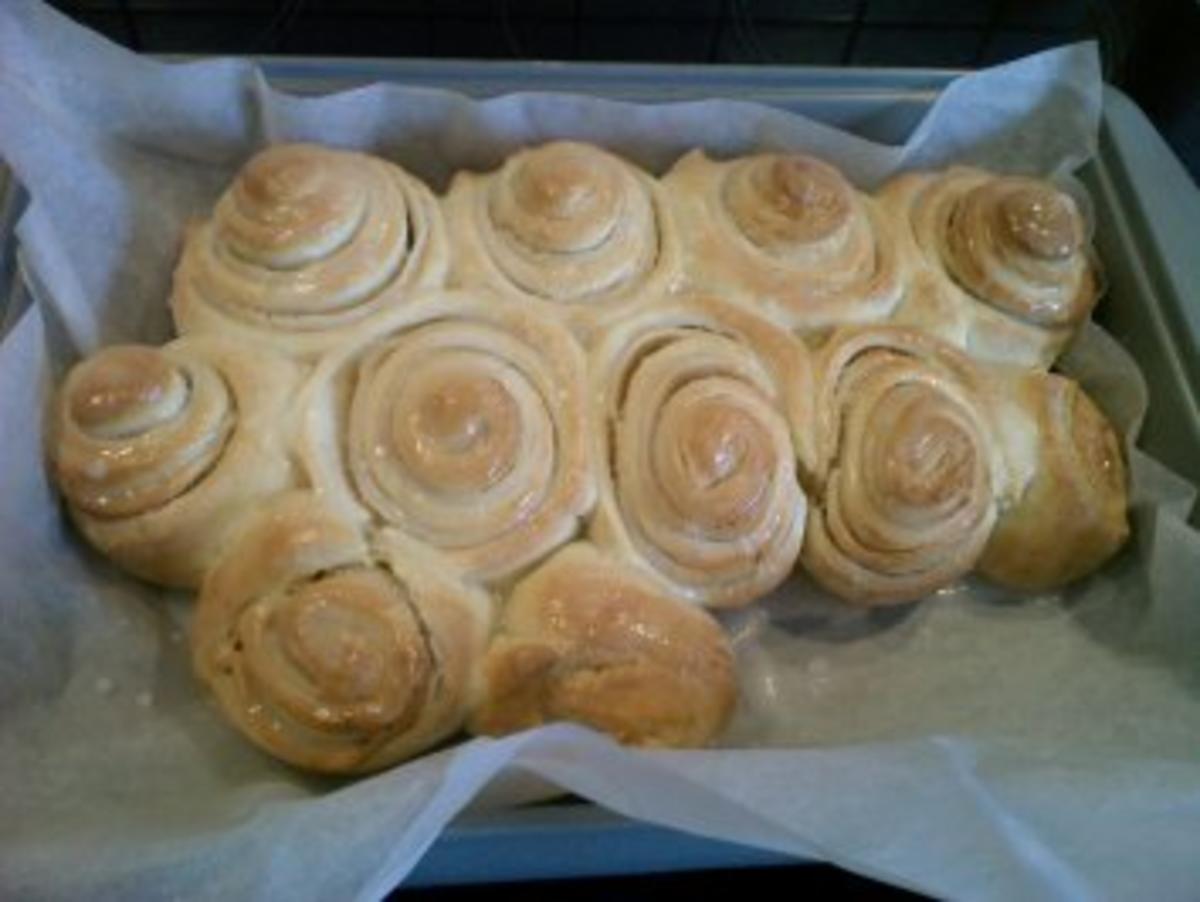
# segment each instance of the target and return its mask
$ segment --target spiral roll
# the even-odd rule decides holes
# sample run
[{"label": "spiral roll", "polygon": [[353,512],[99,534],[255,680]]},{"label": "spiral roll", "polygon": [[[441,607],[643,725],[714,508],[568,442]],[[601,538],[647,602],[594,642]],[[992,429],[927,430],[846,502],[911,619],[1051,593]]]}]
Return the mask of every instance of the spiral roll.
[{"label": "spiral roll", "polygon": [[414,300],[371,339],[321,363],[309,388],[314,398],[306,430],[305,451],[319,488],[376,521],[396,527],[443,552],[470,577],[490,582],[503,581],[572,537],[594,502],[595,487],[587,436],[588,414],[583,351],[564,327],[521,305],[482,294],[435,292]]},{"label": "spiral roll", "polygon": [[806,498],[797,477],[797,460],[813,457],[810,360],[803,345],[779,327],[739,307],[710,298],[694,298],[657,306],[612,328],[590,354],[592,393],[600,407],[594,430],[596,453],[601,462],[601,494],[591,531],[598,544],[654,572],[679,596],[708,607],[746,604],[780,583],[793,567],[804,533]]},{"label": "spiral roll", "polygon": [[871,197],[861,194],[833,167],[805,155],[760,154],[719,163],[696,150],[680,160],[663,181],[684,236],[686,270],[690,281],[704,290],[716,290],[743,299],[802,333],[821,332],[842,324],[886,319],[901,298],[904,276],[892,227]]},{"label": "spiral roll", "polygon": [[228,719],[252,741],[278,758],[307,769],[331,773],[357,773],[380,769],[423,751],[460,728],[476,688],[478,668],[491,622],[490,600],[481,591],[468,587],[438,555],[394,531],[384,531],[369,546],[362,534],[306,491],[283,495],[249,519],[228,552],[207,576],[199,601],[191,637],[196,674],[210,686]]},{"label": "spiral roll", "polygon": [[295,477],[284,449],[285,412],[289,392],[299,383],[298,372],[289,361],[212,338],[179,339],[161,348],[138,345],[113,345],[80,362],[67,376],[57,398],[49,447],[54,473],[74,519],[86,538],[127,570],[147,580],[169,586],[196,587],[230,525],[246,508],[294,483]]},{"label": "spiral roll", "polygon": [[802,559],[805,568],[822,586],[845,600],[866,605],[913,601],[971,571],[982,551],[996,518],[996,490],[1005,479],[1003,461],[994,443],[976,368],[958,351],[919,331],[894,327],[859,327],[837,332],[820,352],[817,365],[819,433],[823,444],[823,473],[811,513]]},{"label": "spiral roll", "polygon": [[486,287],[502,295],[537,304],[546,315],[562,318],[586,341],[604,323],[667,289],[678,273],[678,238],[657,182],[631,164],[595,146],[560,141],[521,151],[510,157],[498,171],[488,174],[458,173],[444,203],[455,254],[450,284],[464,288]]},{"label": "spiral roll", "polygon": [[191,228],[175,276],[171,304],[177,328],[181,334],[214,332],[267,343],[290,355],[310,357],[345,340],[356,328],[400,302],[415,288],[443,285],[448,265],[448,246],[438,201],[424,185],[392,163],[362,154],[300,144],[269,147],[249,161],[219,200],[211,218]]},{"label": "spiral roll", "polygon": [[1087,247],[1087,225],[1074,199],[1048,182],[1024,177],[1003,176],[958,166],[941,173],[907,173],[881,189],[881,202],[894,218],[915,272],[919,273],[894,321],[924,328],[986,360],[1047,368],[1093,309],[1099,293],[1098,271]]}]

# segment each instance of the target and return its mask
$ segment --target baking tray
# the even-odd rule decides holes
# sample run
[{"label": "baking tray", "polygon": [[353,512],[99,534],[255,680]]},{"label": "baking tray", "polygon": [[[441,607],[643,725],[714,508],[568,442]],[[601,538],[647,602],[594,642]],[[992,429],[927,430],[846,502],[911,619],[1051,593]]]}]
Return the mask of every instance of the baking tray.
[{"label": "baking tray", "polygon": [[[1200,234],[1200,191],[1140,110],[1119,90],[1106,86],[1099,153],[1081,174],[1095,201],[1097,247],[1105,265],[1109,288],[1096,316],[1140,361],[1150,386],[1152,400],[1140,445],[1193,482],[1200,483],[1200,356],[1200,255],[1195,254],[1195,236]],[[944,86],[958,73],[950,70],[728,67],[291,58],[258,58],[271,84],[295,94],[321,94],[381,81],[454,90],[478,98],[520,91],[575,92],[645,103],[720,97],[759,102],[806,115],[877,141],[902,143]],[[787,864],[797,859],[638,823],[581,801],[459,816],[436,841],[406,883],[406,887]],[[21,280],[12,228],[24,204],[23,193],[0,174],[0,304],[0,325],[13,322],[30,296]]]}]

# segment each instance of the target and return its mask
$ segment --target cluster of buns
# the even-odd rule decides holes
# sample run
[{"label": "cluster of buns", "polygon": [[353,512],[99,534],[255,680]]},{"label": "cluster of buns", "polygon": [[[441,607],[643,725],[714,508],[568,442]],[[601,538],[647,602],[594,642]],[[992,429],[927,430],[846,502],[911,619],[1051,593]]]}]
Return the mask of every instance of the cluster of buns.
[{"label": "cluster of buns", "polygon": [[1126,475],[1114,430],[1075,383],[1047,369],[1095,304],[1097,279],[1076,201],[1047,183],[964,169],[901,176],[873,196],[853,188],[834,167],[804,156],[766,154],[719,162],[693,152],[660,179],[597,147],[558,142],[518,152],[493,173],[460,173],[443,198],[392,163],[366,155],[306,145],[272,146],[248,162],[206,220],[189,228],[170,299],[180,337],[162,347],[107,347],[74,367],[59,392],[50,444],[54,470],[76,525],[95,547],[144,580],[200,590],[192,637],[195,667],[232,721],[264,749],[299,766],[337,773],[378,769],[419,752],[462,729],[493,735],[560,718],[585,722],[630,743],[683,746],[710,742],[728,720],[738,694],[730,642],[708,609],[750,604],[799,570],[848,603],[911,602],[974,571],[1010,587],[1056,587],[1098,568],[1126,539]]}]

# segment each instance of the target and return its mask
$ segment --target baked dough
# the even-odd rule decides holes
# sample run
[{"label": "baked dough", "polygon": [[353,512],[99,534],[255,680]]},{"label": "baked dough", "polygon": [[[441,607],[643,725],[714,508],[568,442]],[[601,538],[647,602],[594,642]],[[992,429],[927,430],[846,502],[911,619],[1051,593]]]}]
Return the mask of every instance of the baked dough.
[{"label": "baked dough", "polygon": [[565,327],[525,305],[483,293],[433,291],[411,299],[361,339],[324,358],[301,396],[306,412],[301,451],[316,486],[343,514],[395,527],[444,552],[469,578],[501,583],[573,537],[595,500],[595,482],[587,430],[589,414],[583,351]]},{"label": "baked dough", "polygon": [[1095,263],[1087,247],[1086,223],[1074,199],[1048,182],[1024,177],[1002,176],[973,168],[955,167],[940,173],[913,172],[899,176],[881,189],[880,200],[895,224],[910,263],[911,276],[905,299],[892,319],[899,324],[918,326],[967,350],[976,359],[1043,368],[1049,367],[1090,313],[1098,297],[1099,281]]},{"label": "baked dough", "polygon": [[600,499],[590,534],[599,545],[659,575],[677,595],[697,604],[718,607],[748,604],[783,581],[793,567],[804,533],[806,498],[797,475],[797,460],[815,462],[810,356],[801,342],[782,328],[744,308],[712,298],[697,297],[661,303],[612,327],[589,355],[593,402],[599,406],[592,424],[596,457],[600,462]]},{"label": "baked dough", "polygon": [[1123,545],[1129,536],[1127,475],[1118,438],[1106,418],[1077,383],[1055,374],[1025,373],[1008,380],[1010,393],[1006,401],[1011,418],[1026,418],[1035,437],[1032,460],[1032,477],[1022,497],[1002,513],[978,566],[981,573],[998,583],[1021,590],[1045,590],[1065,585],[1098,569]]},{"label": "baked dough", "polygon": [[839,325],[884,320],[901,299],[904,275],[893,228],[872,197],[858,192],[837,169],[815,158],[798,154],[762,154],[718,162],[695,150],[681,159],[663,180],[684,238],[685,268],[690,282],[702,291],[716,291],[751,304],[801,333],[821,333]]},{"label": "baked dough", "polygon": [[451,285],[466,288],[485,287],[501,295],[530,303],[543,315],[565,320],[586,343],[604,323],[623,315],[648,299],[661,296],[678,276],[679,259],[677,229],[669,216],[660,184],[632,164],[595,146],[561,140],[514,153],[498,171],[487,174],[462,172],[456,175],[444,203],[454,251]]},{"label": "baked dough", "polygon": [[812,505],[802,559],[805,569],[825,588],[847,601],[869,605],[913,601],[967,574],[977,562],[997,516],[996,490],[1005,478],[1004,459],[994,441],[978,370],[964,355],[922,331],[887,326],[852,327],[835,334],[819,354],[817,364],[819,434],[823,443],[823,469]]},{"label": "baked dough", "polygon": [[584,542],[564,548],[518,584],[506,604],[498,632],[485,658],[483,699],[469,720],[472,732],[500,735],[558,720],[577,721],[604,731],[625,743],[646,746],[692,747],[709,744],[722,730],[734,709],[737,695],[732,650],[719,624],[707,614],[673,598],[654,580]]},{"label": "baked dough", "polygon": [[167,586],[201,587],[192,634],[194,666],[231,722],[262,749],[301,768],[338,774],[374,771],[425,751],[462,728],[494,736],[558,720],[582,722],[636,746],[696,747],[711,743],[726,726],[738,698],[732,648],[720,624],[701,608],[748,605],[781,584],[798,566],[834,595],[864,606],[914,601],[976,570],[1002,585],[1037,590],[1063,585],[1101,566],[1128,538],[1126,474],[1114,431],[1075,382],[1043,372],[1090,313],[1100,283],[1076,201],[1045,182],[966,169],[902,175],[871,197],[814,157],[767,153],[719,162],[693,151],[660,181],[597,146],[558,141],[516,152],[494,173],[458,173],[444,202],[396,166],[368,155],[307,145],[272,146],[247,163],[208,219],[189,230],[170,302],[182,338],[159,349],[135,345],[107,348],[73,369],[58,395],[49,439],[53,471],[86,539],[132,573]]},{"label": "baked dough", "polygon": [[372,156],[305,144],[271,146],[248,161],[218,202],[210,218],[189,227],[170,302],[179,333],[211,333],[264,343],[287,355],[310,358],[347,340],[358,328],[405,299],[414,288],[444,285],[450,252],[438,202],[426,186],[394,164]]},{"label": "baked dough", "polygon": [[286,452],[286,433],[291,422],[289,403],[301,378],[295,365],[286,359],[213,336],[178,339],[160,348],[138,345],[111,345],[76,365],[66,378],[56,400],[49,445],[55,475],[75,522],[88,541],[130,572],[146,580],[167,586],[195,588],[219,550],[227,531],[245,510],[294,484],[297,478]]},{"label": "baked dough", "polygon": [[209,573],[199,597],[192,634],[195,671],[212,689],[226,716],[243,734],[276,757],[303,768],[332,773],[359,773],[380,769],[417,754],[458,730],[478,689],[478,669],[492,621],[491,599],[462,581],[443,557],[390,529],[368,543],[358,529],[335,515],[313,493],[298,491],[284,495],[246,520],[230,550]]}]

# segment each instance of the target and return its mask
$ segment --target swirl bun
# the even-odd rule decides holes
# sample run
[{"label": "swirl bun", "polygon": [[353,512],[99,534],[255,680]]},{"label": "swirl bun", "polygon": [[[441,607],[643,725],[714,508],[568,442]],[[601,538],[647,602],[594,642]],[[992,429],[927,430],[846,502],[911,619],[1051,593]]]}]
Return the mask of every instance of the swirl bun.
[{"label": "swirl bun", "polygon": [[307,389],[314,399],[306,429],[305,450],[319,488],[341,499],[342,508],[396,527],[442,551],[473,579],[502,581],[571,538],[594,501],[595,488],[588,446],[584,353],[566,329],[525,306],[480,294],[435,292],[413,300],[369,340],[324,360]]},{"label": "swirl bun", "polygon": [[759,307],[797,331],[808,333],[826,330],[841,324],[874,321],[886,318],[901,298],[903,275],[892,227],[871,198],[860,193],[833,167],[806,155],[761,154],[723,162],[713,161],[697,150],[683,157],[663,180],[684,236],[686,268],[691,281],[707,290],[719,289]]},{"label": "swirl bun", "polygon": [[485,287],[499,294],[537,304],[545,314],[565,319],[585,341],[606,321],[653,295],[661,294],[678,273],[678,241],[657,182],[627,162],[594,146],[561,141],[517,152],[492,174],[458,173],[445,200],[447,219],[456,251],[451,283],[464,288]]},{"label": "swirl bun", "polygon": [[1098,297],[1099,279],[1087,247],[1086,224],[1074,198],[1047,182],[1023,177],[1001,176],[959,166],[940,174],[910,173],[895,179],[881,190],[881,201],[894,216],[916,269],[922,271],[895,321],[927,328],[980,358],[1029,366],[1049,366],[1091,311]]},{"label": "swirl bun", "polygon": [[913,601],[971,571],[981,553],[996,518],[996,492],[1005,474],[1000,453],[994,447],[985,402],[973,364],[952,348],[919,331],[892,327],[865,327],[835,333],[818,358],[818,398],[824,469],[813,508],[801,561],[819,584],[845,600],[868,605]]},{"label": "swirl bun", "polygon": [[490,622],[490,603],[486,595],[461,583],[438,555],[389,530],[372,545],[310,493],[294,491],[254,515],[204,582],[193,628],[193,655],[197,674],[212,688],[226,716],[252,741],[280,759],[304,768],[331,773],[356,773],[380,769],[426,749],[460,727],[471,699]]},{"label": "swirl bun", "polygon": [[211,218],[191,229],[176,271],[171,306],[180,333],[215,332],[267,343],[288,354],[310,357],[336,345],[361,325],[402,301],[412,289],[443,284],[448,264],[448,246],[437,200],[424,185],[393,164],[368,155],[299,144],[271,146],[250,160],[218,202]]},{"label": "swirl bun", "polygon": [[659,575],[680,597],[705,606],[745,605],[781,582],[791,572],[804,532],[806,498],[797,478],[797,458],[812,457],[811,370],[805,347],[779,327],[739,307],[709,298],[691,298],[649,309],[611,329],[590,354],[593,395],[600,404],[600,419],[594,426],[596,453],[601,462],[601,495],[591,532],[597,543]]},{"label": "swirl bun", "polygon": [[68,374],[57,399],[50,449],[55,475],[76,523],[89,541],[130,572],[150,581],[172,586],[196,587],[232,521],[249,506],[291,485],[295,479],[283,446],[287,396],[300,380],[293,364],[268,353],[252,352],[214,338],[187,338],[159,348],[137,345],[110,346],[81,362]]}]

